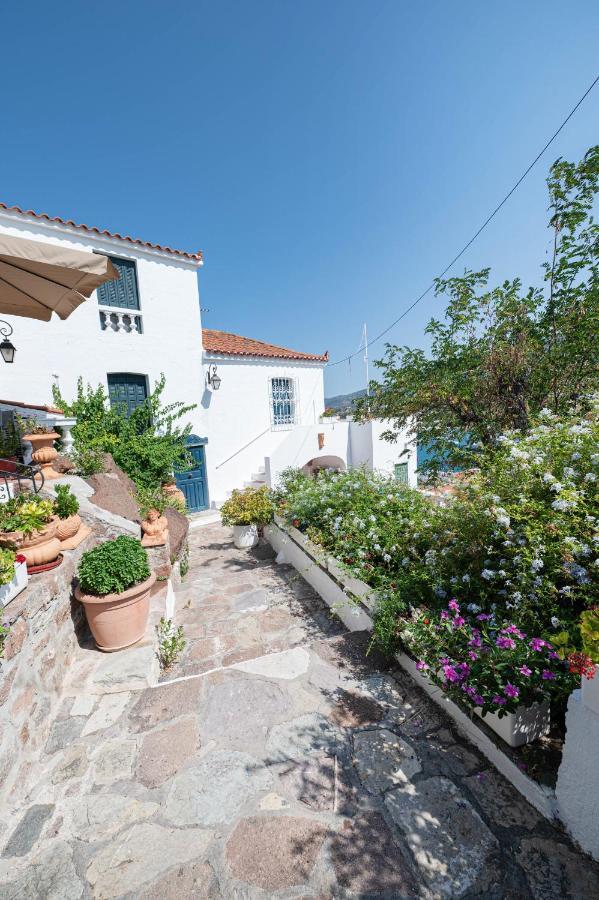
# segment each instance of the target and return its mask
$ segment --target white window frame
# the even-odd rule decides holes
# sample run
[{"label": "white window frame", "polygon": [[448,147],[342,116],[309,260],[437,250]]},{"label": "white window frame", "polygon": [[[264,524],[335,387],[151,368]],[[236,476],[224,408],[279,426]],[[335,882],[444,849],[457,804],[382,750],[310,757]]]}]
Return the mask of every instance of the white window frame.
[{"label": "white window frame", "polygon": [[[268,379],[268,397],[271,425],[271,430],[276,431],[281,431],[292,430],[299,422],[300,417],[299,388],[298,380],[289,375],[283,375],[279,376],[273,376]],[[291,386],[291,396],[287,399],[283,399],[278,402],[284,403],[288,402],[291,407],[291,411],[289,415],[278,415],[275,411],[275,390],[276,382],[288,381]],[[282,390],[280,384],[278,389]]]}]

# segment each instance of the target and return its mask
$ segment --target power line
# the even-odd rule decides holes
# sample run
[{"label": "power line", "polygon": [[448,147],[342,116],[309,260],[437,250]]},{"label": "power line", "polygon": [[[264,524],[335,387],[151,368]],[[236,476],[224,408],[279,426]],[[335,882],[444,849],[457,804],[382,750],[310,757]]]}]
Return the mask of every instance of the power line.
[{"label": "power line", "polygon": [[[465,253],[510,198],[560,133],[599,81],[598,75],[540,151],[513,186],[482,224],[471,238],[443,270],[437,278],[442,278]],[[370,346],[376,343],[392,329],[420,303],[433,289],[435,285],[434,279],[425,290],[387,327],[375,337],[368,342]],[[364,349],[363,345],[355,352],[327,365],[331,367],[350,360]]]}]

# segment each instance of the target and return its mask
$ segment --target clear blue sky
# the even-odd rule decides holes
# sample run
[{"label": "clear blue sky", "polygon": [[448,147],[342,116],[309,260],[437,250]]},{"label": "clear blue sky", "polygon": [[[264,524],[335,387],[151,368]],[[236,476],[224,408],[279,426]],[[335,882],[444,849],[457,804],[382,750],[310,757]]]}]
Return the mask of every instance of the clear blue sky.
[{"label": "clear blue sky", "polygon": [[[538,0],[402,2],[398,0],[261,0],[211,3],[149,0],[91,3],[57,1],[3,4],[0,165],[0,200],[175,246],[205,251],[200,287],[206,325],[313,352],[329,351],[333,360],[357,348],[364,319],[373,335],[390,322],[452,257],[525,168],[599,70],[599,5],[596,0]],[[549,163],[560,154],[575,159],[599,139],[599,86],[527,180],[458,267],[492,266],[497,278],[519,274],[528,282],[536,281],[547,249],[545,175]],[[390,334],[393,342],[423,345],[423,326],[432,313],[441,313],[439,301],[427,299]],[[329,394],[363,386],[362,365],[355,359],[350,373],[347,364],[326,371]]]}]

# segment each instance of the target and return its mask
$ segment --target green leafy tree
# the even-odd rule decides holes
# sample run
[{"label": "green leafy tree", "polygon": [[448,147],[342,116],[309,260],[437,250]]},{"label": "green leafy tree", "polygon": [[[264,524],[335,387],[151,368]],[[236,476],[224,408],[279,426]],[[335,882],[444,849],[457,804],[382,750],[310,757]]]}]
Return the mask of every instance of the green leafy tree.
[{"label": "green leafy tree", "polygon": [[388,419],[392,423],[385,437],[393,441],[399,429],[410,425],[421,443],[433,451],[433,461],[426,467],[434,471],[444,459],[449,466],[463,466],[472,461],[472,449],[494,443],[505,430],[527,431],[533,418],[545,407],[558,414],[582,405],[586,396],[599,387],[599,228],[592,215],[599,184],[599,145],[590,149],[578,164],[557,160],[551,168],[548,181],[553,242],[551,261],[544,263],[544,286],[524,289],[519,278],[489,288],[489,268],[458,277],[436,280],[436,295],[448,297],[444,322],[433,318],[424,330],[430,339],[430,351],[387,345],[385,357],[376,363],[382,374],[381,382],[371,382],[371,396],[358,402],[357,415],[363,419],[372,416]]},{"label": "green leafy tree", "polygon": [[57,388],[53,389],[54,402],[65,414],[76,417],[77,422],[72,431],[75,449],[75,459],[86,461],[83,467],[88,469],[89,474],[98,470],[98,456],[103,452],[111,453],[116,463],[141,487],[152,489],[167,481],[173,472],[183,471],[191,466],[192,461],[186,447],[186,438],[191,432],[191,424],[181,425],[179,421],[195,408],[196,404],[188,405],[178,402],[163,406],[162,397],[165,386],[165,378],[162,374],[147,399],[128,416],[124,408],[110,406],[105,390],[100,384],[97,388],[84,386],[82,377],[78,379],[76,397],[72,403],[68,403]]}]

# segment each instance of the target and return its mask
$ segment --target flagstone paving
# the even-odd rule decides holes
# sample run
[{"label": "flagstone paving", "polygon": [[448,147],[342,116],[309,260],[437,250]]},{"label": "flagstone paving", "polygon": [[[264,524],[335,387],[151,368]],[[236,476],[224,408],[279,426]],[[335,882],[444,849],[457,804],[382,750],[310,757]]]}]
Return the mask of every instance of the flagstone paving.
[{"label": "flagstone paving", "polygon": [[82,898],[252,900],[264,898],[500,898],[517,899],[599,898],[599,869],[520,797],[452,728],[441,712],[403,674],[385,669],[384,661],[366,653],[368,635],[347,635],[297,573],[275,563],[267,546],[250,553],[234,550],[226,530],[214,524],[191,532],[190,570],[177,599],[177,619],[185,624],[189,642],[182,658],[157,687],[66,697],[49,739],[45,766],[33,774],[24,805],[9,811],[1,836],[0,899],[78,900]]}]

